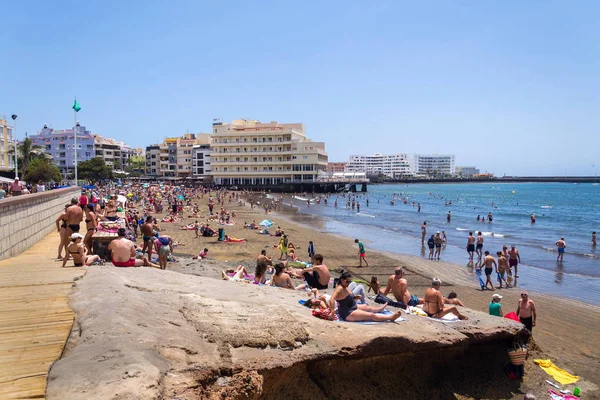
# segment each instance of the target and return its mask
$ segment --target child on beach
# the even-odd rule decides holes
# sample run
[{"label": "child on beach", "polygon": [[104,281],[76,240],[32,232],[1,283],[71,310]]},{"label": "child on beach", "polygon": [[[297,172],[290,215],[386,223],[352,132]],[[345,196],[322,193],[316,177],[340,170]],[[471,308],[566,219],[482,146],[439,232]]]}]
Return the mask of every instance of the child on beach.
[{"label": "child on beach", "polygon": [[199,253],[198,260],[201,260],[206,258],[208,254],[208,248],[204,248],[204,250]]}]

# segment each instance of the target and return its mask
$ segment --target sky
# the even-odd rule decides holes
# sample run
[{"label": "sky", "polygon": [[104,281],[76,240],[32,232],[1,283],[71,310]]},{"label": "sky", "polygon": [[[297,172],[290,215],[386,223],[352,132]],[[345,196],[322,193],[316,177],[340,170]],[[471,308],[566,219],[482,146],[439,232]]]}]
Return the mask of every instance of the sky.
[{"label": "sky", "polygon": [[73,127],[72,103],[75,95],[82,108],[76,118],[92,132],[121,140],[138,148],[186,133],[210,133],[213,117],[225,122],[241,118],[285,122],[304,122],[308,138],[325,142],[330,161],[345,161],[353,154],[435,153],[456,155],[456,165],[474,166],[499,175],[593,175],[600,172],[600,26],[597,22],[600,1],[436,1],[424,2],[392,1],[226,1],[40,1],[25,0],[15,2],[1,1],[3,18],[0,30],[0,114],[18,114],[16,137],[34,134],[46,123],[57,130]]}]

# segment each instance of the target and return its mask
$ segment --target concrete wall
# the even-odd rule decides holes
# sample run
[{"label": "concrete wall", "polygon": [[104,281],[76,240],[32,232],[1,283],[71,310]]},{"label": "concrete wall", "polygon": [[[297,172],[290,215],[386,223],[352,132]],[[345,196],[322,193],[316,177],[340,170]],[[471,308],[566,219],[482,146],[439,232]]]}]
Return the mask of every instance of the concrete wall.
[{"label": "concrete wall", "polygon": [[34,194],[8,198],[0,200],[0,260],[17,255],[29,248],[55,229],[55,220],[63,210],[65,205],[74,197],[78,197],[81,189],[75,187],[60,189]]}]

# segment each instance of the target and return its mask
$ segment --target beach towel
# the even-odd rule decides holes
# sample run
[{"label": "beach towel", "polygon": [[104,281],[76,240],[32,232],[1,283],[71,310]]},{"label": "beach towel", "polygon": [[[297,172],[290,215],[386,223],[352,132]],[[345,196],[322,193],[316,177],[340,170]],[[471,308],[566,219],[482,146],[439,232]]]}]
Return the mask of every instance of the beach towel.
[{"label": "beach towel", "polygon": [[557,367],[553,363],[550,359],[545,360],[539,359],[535,359],[534,363],[538,364],[546,373],[554,378],[558,382],[564,385],[575,383],[579,380],[579,377],[571,374],[564,370]]},{"label": "beach towel", "polygon": [[481,289],[484,290],[485,286],[484,281],[483,283],[481,269],[477,269],[477,267],[475,270],[478,276],[478,278],[480,285]]},{"label": "beach towel", "polygon": [[567,394],[563,395],[564,394],[560,394],[550,389],[548,391],[550,395],[551,400],[579,400],[579,397]]},{"label": "beach towel", "polygon": [[[346,321],[338,317],[337,322],[348,323],[360,324],[365,325],[372,325],[386,323],[391,322],[393,321],[385,321],[381,322],[371,321],[357,321],[359,322],[351,321]],[[387,309],[382,312],[376,314],[383,315],[390,315],[395,314]],[[402,317],[400,317],[394,322],[397,322],[406,321],[406,319]]]},{"label": "beach towel", "polygon": [[409,306],[406,310],[407,314],[410,314],[427,318],[427,319],[438,322],[455,322],[459,321],[459,318],[453,314],[448,314],[441,318],[436,318],[428,317],[426,313],[419,307],[415,307]]}]

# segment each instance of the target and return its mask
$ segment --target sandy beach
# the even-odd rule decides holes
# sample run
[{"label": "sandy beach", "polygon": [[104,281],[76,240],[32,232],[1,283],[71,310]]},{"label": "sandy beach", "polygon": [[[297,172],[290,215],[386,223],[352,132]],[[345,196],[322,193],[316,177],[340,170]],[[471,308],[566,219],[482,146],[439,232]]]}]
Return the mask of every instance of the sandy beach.
[{"label": "sandy beach", "polygon": [[[202,265],[202,261],[191,260],[188,256],[195,256],[205,247],[209,249],[209,257],[217,260],[226,261],[232,266],[241,263],[250,266],[254,265],[256,256],[265,248],[274,261],[280,256],[278,250],[272,247],[278,243],[279,237],[258,234],[256,230],[244,229],[243,222],[260,221],[267,218],[275,222],[271,232],[279,225],[298,249],[296,254],[304,261],[307,257],[306,249],[310,240],[314,242],[316,252],[324,255],[324,263],[333,271],[343,269],[352,271],[368,280],[375,275],[383,285],[396,265],[406,266],[410,292],[421,297],[434,276],[443,280],[442,291],[445,295],[454,290],[467,308],[486,312],[493,293],[501,293],[504,313],[516,310],[520,292],[518,288],[482,292],[472,278],[472,271],[463,266],[442,261],[431,261],[421,257],[369,251],[369,239],[356,234],[365,244],[370,268],[358,268],[358,250],[352,238],[343,237],[323,232],[320,218],[287,212],[271,213],[267,215],[260,209],[226,203],[225,208],[236,211],[235,225],[224,227],[227,235],[248,240],[241,243],[219,243],[216,237],[195,237],[194,231],[180,230],[178,226],[196,221],[206,222],[206,212],[203,218],[190,218],[180,223],[160,223],[162,231],[182,243],[175,251],[180,261],[169,264],[168,269],[220,278],[216,269],[194,268]],[[538,358],[551,359],[557,366],[583,378],[576,386],[580,387],[586,398],[600,398],[600,373],[597,368],[600,363],[600,351],[595,334],[600,328],[600,307],[530,292],[530,297],[536,304],[538,316],[521,391],[543,396],[550,387],[544,380],[551,378],[531,361]],[[203,198],[200,203],[204,212],[207,199]],[[211,222],[213,228],[217,228],[217,223]],[[299,299],[306,294],[298,292]],[[490,381],[490,385],[503,384]]]}]

